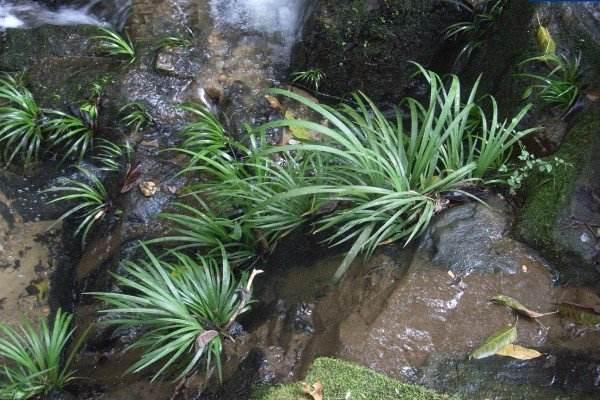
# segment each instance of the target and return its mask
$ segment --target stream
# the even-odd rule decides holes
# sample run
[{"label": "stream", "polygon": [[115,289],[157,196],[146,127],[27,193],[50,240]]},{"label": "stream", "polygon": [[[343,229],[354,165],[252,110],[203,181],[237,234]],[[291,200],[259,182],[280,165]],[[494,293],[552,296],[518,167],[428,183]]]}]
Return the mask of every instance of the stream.
[{"label": "stream", "polygon": [[[60,307],[73,313],[78,326],[93,326],[75,363],[81,380],[75,381],[63,399],[92,400],[247,399],[252,385],[301,381],[316,357],[329,356],[349,360],[399,380],[472,399],[583,400],[600,397],[600,324],[583,323],[555,312],[563,302],[600,310],[599,269],[596,259],[579,271],[577,258],[569,263],[518,235],[523,199],[485,191],[486,205],[462,199],[434,217],[430,226],[407,247],[395,242],[381,247],[370,260],[357,259],[341,284],[330,283],[343,255],[319,242],[319,236],[294,230],[263,260],[266,273],[257,279],[254,306],[232,327],[233,340],[225,342],[223,387],[199,374],[177,384],[167,380],[150,383],[150,373],[125,374],[140,352],[126,350],[140,333],[138,329],[115,329],[102,326],[101,303],[83,293],[116,289],[110,273],[119,272],[121,260],[133,260],[140,255],[139,241],[162,236],[169,228],[158,216],[178,200],[189,180],[179,173],[183,158],[169,150],[180,141],[179,132],[190,121],[180,104],[196,101],[214,113],[233,137],[243,139],[247,124],[255,126],[291,115],[315,117],[303,106],[276,101],[264,91],[273,86],[291,88],[298,95],[325,102],[330,98],[289,81],[292,72],[313,67],[311,53],[338,57],[322,67],[362,75],[362,83],[329,96],[342,99],[352,89],[369,90],[368,82],[378,81],[383,104],[391,102],[386,95],[408,62],[388,63],[378,71],[370,56],[422,50],[423,62],[444,68],[454,47],[440,44],[439,36],[448,20],[462,18],[465,12],[444,2],[368,1],[363,10],[329,1],[303,0],[78,0],[62,1],[0,0],[0,70],[25,71],[32,93],[41,106],[68,112],[89,94],[90,85],[107,76],[100,104],[99,135],[125,139],[133,146],[128,173],[136,172],[128,191],[118,179],[106,179],[112,205],[83,248],[73,234],[75,223],[58,219],[71,205],[47,203],[54,197],[46,191],[69,179],[83,180],[82,172],[49,158],[28,169],[8,168],[0,172],[0,320],[15,327],[24,318],[39,322]],[[518,324],[520,345],[540,350],[539,359],[519,360],[503,357],[469,360],[469,353],[495,331],[512,324]],[[99,26],[126,32],[137,47],[136,58],[131,63],[99,53],[91,38]],[[151,124],[138,132],[127,132],[119,121],[122,104],[141,102],[149,108]],[[499,292],[518,299],[532,309],[548,314],[540,321],[520,316],[488,300]],[[538,11],[552,29],[562,25],[571,34],[578,14],[566,6],[566,11]],[[533,6],[524,1],[508,11],[525,21],[527,35],[535,31]],[[552,120],[559,128],[596,132],[598,127],[588,120],[562,121],[554,115]],[[595,177],[577,177],[577,184],[590,190],[589,208],[596,211],[597,191]],[[600,7],[586,6],[582,26],[600,23]],[[267,132],[269,141],[287,144],[292,133],[278,127]],[[421,83],[405,75],[401,80],[409,82],[397,92],[423,95]],[[101,180],[108,176],[90,156],[82,164]],[[186,38],[186,46],[156,46],[165,37]],[[586,100],[584,114],[593,119],[600,114],[593,100]],[[490,68],[486,61],[476,62],[497,74],[507,61],[503,57]],[[399,25],[415,31],[414,35],[391,34],[386,30]],[[419,31],[439,22],[434,41]],[[594,215],[585,220],[591,233],[600,236]],[[490,46],[505,46],[507,41],[493,37]],[[594,38],[577,41],[585,52]],[[150,195],[141,189],[146,184],[155,189]],[[466,68],[465,80],[476,81]],[[407,9],[390,9],[399,2]]]}]

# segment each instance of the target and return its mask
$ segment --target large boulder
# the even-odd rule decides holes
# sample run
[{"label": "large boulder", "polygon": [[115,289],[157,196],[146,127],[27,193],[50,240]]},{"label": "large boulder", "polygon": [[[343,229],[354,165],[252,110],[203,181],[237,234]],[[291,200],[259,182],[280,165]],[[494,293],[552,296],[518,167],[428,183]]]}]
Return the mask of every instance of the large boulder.
[{"label": "large boulder", "polygon": [[[334,255],[323,259],[323,252],[294,236],[281,251],[286,257],[276,255],[270,276],[264,278],[259,295],[264,304],[248,319],[241,321],[247,330],[227,352],[227,369],[231,387],[236,387],[234,372],[245,358],[258,357],[253,363],[256,372],[250,378],[265,382],[289,381],[301,377],[314,357],[320,355],[332,355],[353,361],[396,378],[424,384],[444,391],[459,392],[469,399],[489,398],[495,391],[506,398],[544,399],[569,393],[565,398],[592,398],[599,393],[596,385],[600,338],[598,331],[578,325],[572,320],[551,314],[538,321],[516,316],[510,309],[490,302],[491,297],[500,294],[512,297],[531,309],[541,312],[554,312],[557,303],[565,301],[592,306],[600,301],[591,289],[566,290],[554,288],[555,274],[550,265],[533,250],[509,236],[512,216],[506,202],[491,196],[487,205],[471,203],[455,207],[440,214],[433,222],[418,244],[410,248],[391,246],[382,249],[366,262],[357,262],[339,285],[330,285],[329,280],[342,258]],[[520,361],[498,356],[480,360],[467,360],[468,355],[487,338],[502,329],[516,323],[518,331],[517,344],[540,350],[544,355],[533,361]],[[292,267],[289,260],[297,260]]]},{"label": "large boulder", "polygon": [[296,46],[291,67],[292,72],[318,68],[325,74],[321,87],[321,92],[341,96],[360,89],[379,101],[395,102],[403,96],[411,82],[414,68],[408,61],[415,61],[430,67],[436,64],[436,58],[444,45],[442,38],[444,29],[462,18],[460,9],[446,1],[433,0],[419,1],[398,0],[350,1],[343,2],[328,0],[322,0],[317,3],[305,26],[301,42]]},{"label": "large boulder", "polygon": [[569,132],[565,141],[556,154],[550,157],[559,157],[570,163],[569,167],[556,169],[551,176],[532,176],[527,185],[526,200],[518,218],[517,231],[522,239],[556,260],[562,274],[562,280],[582,283],[596,282],[600,276],[600,235],[597,228],[600,224],[600,168],[597,155],[600,150],[600,111],[596,106],[579,118]]}]

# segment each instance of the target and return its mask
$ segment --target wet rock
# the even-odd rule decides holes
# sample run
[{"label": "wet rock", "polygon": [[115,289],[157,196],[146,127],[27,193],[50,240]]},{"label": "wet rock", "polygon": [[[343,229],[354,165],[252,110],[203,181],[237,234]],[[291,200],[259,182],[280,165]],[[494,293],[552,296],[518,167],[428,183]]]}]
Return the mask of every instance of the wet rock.
[{"label": "wet rock", "polygon": [[[131,190],[122,200],[121,207],[124,211],[122,218],[124,222],[122,237],[123,242],[145,238],[161,233],[165,227],[160,222],[159,215],[170,203],[174,199],[177,192],[187,181],[183,176],[177,176],[178,166],[173,164],[159,156],[159,149],[154,147],[139,146],[135,158],[139,165],[141,186],[139,190]],[[167,187],[172,188],[167,191]]]},{"label": "wet rock", "polygon": [[154,65],[155,69],[161,73],[175,76],[179,78],[192,79],[196,76],[201,73],[203,54],[199,52],[190,49],[179,47],[165,47],[157,52]]},{"label": "wet rock", "polygon": [[[336,256],[318,261],[311,266],[293,267],[271,274],[264,283],[269,290],[260,294],[263,304],[256,312],[261,317],[247,326],[247,334],[228,353],[229,368],[235,368],[249,348],[260,350],[263,359],[257,378],[271,382],[286,381],[300,376],[316,355],[332,354],[383,372],[390,376],[421,383],[446,391],[459,391],[469,398],[486,398],[499,385],[507,388],[500,392],[518,396],[520,391],[531,397],[513,397],[541,399],[573,391],[583,398],[589,393],[597,394],[595,366],[600,355],[596,350],[600,335],[597,329],[575,329],[572,322],[553,313],[539,322],[518,318],[518,344],[541,351],[545,356],[530,362],[497,357],[476,361],[466,361],[467,355],[498,330],[515,323],[515,315],[509,308],[490,303],[488,299],[498,294],[509,295],[537,312],[555,311],[557,301],[588,302],[579,295],[555,289],[552,269],[535,251],[509,237],[512,218],[509,207],[500,198],[489,197],[487,206],[476,203],[468,203],[445,211],[434,220],[419,244],[411,248],[391,246],[382,249],[366,263],[357,262],[339,285],[329,285],[329,281],[341,259]],[[586,357],[574,363],[586,349]]]},{"label": "wet rock", "polygon": [[7,71],[21,71],[45,59],[71,57],[92,57],[96,55],[98,49],[91,38],[99,33],[97,27],[85,25],[69,26],[44,25],[31,29],[7,29],[1,40],[0,69]]},{"label": "wet rock", "polygon": [[476,203],[472,203],[450,209],[438,216],[431,226],[426,234],[422,248],[430,253],[432,261],[448,267],[456,275],[464,275],[473,272],[490,272],[499,271],[509,274],[514,274],[521,268],[521,264],[515,260],[514,254],[506,250],[515,247],[510,245],[503,247],[505,236],[510,226],[511,219],[507,209],[507,205],[497,198],[493,196],[488,202],[496,203],[496,207],[484,207]]},{"label": "wet rock", "polygon": [[435,58],[444,45],[442,40],[443,30],[461,17],[460,9],[446,2],[434,0],[420,1],[393,0],[383,1],[357,2],[320,1],[307,21],[301,41],[293,52],[291,71],[304,71],[316,68],[321,69],[326,76],[321,83],[321,91],[328,94],[343,95],[355,90],[362,90],[378,101],[395,102],[403,96],[412,79],[414,68],[408,61],[416,61],[430,67],[435,63]]},{"label": "wet rock", "polygon": [[[236,81],[225,88],[222,109],[223,114],[227,116],[228,126],[228,133],[237,139],[243,139],[247,135],[246,125],[257,126],[282,117],[279,112],[271,107],[267,99],[260,95],[260,92],[253,90],[247,85],[240,81]],[[281,129],[273,129],[267,133],[269,141],[275,143],[279,142],[282,134]]]},{"label": "wet rock", "polygon": [[495,357],[483,360],[431,360],[425,370],[421,383],[434,388],[452,388],[465,399],[511,399],[534,400],[561,399],[593,400],[599,395],[597,386],[599,357],[584,353],[547,350],[548,354],[533,360],[521,361],[503,357]]}]

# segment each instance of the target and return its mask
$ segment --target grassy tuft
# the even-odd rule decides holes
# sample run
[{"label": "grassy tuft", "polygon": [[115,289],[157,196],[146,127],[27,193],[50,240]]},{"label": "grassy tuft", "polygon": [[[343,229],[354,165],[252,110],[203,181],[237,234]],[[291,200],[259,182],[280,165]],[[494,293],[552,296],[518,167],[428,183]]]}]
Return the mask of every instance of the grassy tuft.
[{"label": "grassy tuft", "polygon": [[141,102],[131,102],[122,107],[119,112],[122,116],[122,120],[124,124],[135,132],[139,132],[152,123],[153,119],[147,108],[145,104]]},{"label": "grassy tuft", "polygon": [[64,220],[73,215],[78,217],[80,221],[75,231],[75,235],[81,235],[81,240],[82,246],[84,246],[88,235],[93,226],[105,218],[111,204],[105,187],[100,179],[84,168],[77,167],[90,184],[71,179],[67,179],[63,185],[47,189],[46,192],[53,193],[60,193],[60,196],[50,201],[49,204],[61,202],[74,202],[75,206],[59,217],[58,221]]},{"label": "grassy tuft", "polygon": [[26,164],[37,161],[41,153],[44,137],[40,120],[42,113],[29,90],[16,78],[8,74],[1,74],[0,79],[0,144],[6,164],[11,164],[17,156]]},{"label": "grassy tuft", "polygon": [[144,349],[141,358],[128,370],[135,373],[154,367],[153,380],[168,373],[170,369],[175,370],[179,379],[187,376],[204,364],[208,375],[215,367],[220,378],[222,369],[221,361],[222,343],[235,319],[249,308],[253,281],[256,271],[249,277],[245,273],[237,280],[232,272],[224,249],[221,264],[210,258],[192,258],[179,253],[171,253],[174,261],[170,263],[159,260],[144,246],[147,261],[125,263],[124,274],[115,276],[121,292],[92,293],[111,307],[101,312],[109,314],[108,324],[126,327],[141,327],[145,330],[131,347]]},{"label": "grassy tuft", "polygon": [[100,50],[107,55],[126,58],[132,63],[136,61],[136,52],[133,43],[127,35],[123,36],[113,30],[105,28],[99,28],[101,34],[92,38],[99,42]]},{"label": "grassy tuft", "polygon": [[0,357],[3,361],[3,365],[0,369],[0,399],[4,400],[25,399],[37,398],[37,396],[49,394],[52,390],[61,389],[70,382],[75,379],[72,364],[73,359],[80,346],[85,335],[82,335],[78,341],[72,348],[64,363],[62,361],[67,344],[75,331],[71,328],[72,316],[63,312],[59,309],[50,328],[44,320],[36,330],[26,321],[18,330],[0,323]]},{"label": "grassy tuft", "polygon": [[407,243],[424,231],[434,214],[442,210],[446,202],[443,196],[449,192],[460,192],[469,197],[468,189],[475,184],[494,182],[494,176],[507,159],[513,146],[534,129],[520,130],[516,128],[530,107],[525,107],[510,121],[500,121],[495,100],[489,96],[491,116],[487,116],[476,100],[477,85],[463,98],[458,77],[452,77],[447,87],[438,75],[419,66],[421,73],[430,85],[430,101],[424,104],[409,98],[405,102],[409,117],[408,129],[399,111],[395,120],[388,120],[372,101],[362,93],[353,97],[357,107],[345,105],[338,109],[316,103],[302,96],[275,88],[272,93],[289,97],[308,107],[328,121],[327,125],[297,119],[271,122],[262,129],[286,126],[294,126],[318,132],[324,138],[319,142],[308,142],[271,149],[273,151],[310,152],[323,156],[322,170],[314,173],[313,177],[326,177],[325,184],[309,183],[303,187],[275,196],[275,200],[287,200],[312,194],[340,205],[334,211],[319,218],[314,229],[328,235],[327,243],[334,246],[350,243],[351,249],[334,277],[341,278],[358,254],[371,255],[379,245],[396,241]]},{"label": "grassy tuft", "polygon": [[581,56],[571,57],[563,54],[559,55],[553,54],[545,54],[545,55],[529,58],[519,64],[522,65],[536,63],[545,65],[549,70],[547,74],[535,73],[532,72],[519,74],[519,76],[532,79],[536,84],[529,85],[524,96],[525,98],[534,93],[546,104],[559,107],[566,111],[574,105],[580,94],[581,80],[581,73],[580,68],[581,60]]},{"label": "grassy tuft", "polygon": [[133,149],[129,141],[127,141],[123,144],[117,144],[103,138],[97,140],[98,144],[95,146],[96,154],[93,158],[101,164],[101,170],[109,172],[119,172],[123,170],[125,165],[130,167],[132,157]]}]

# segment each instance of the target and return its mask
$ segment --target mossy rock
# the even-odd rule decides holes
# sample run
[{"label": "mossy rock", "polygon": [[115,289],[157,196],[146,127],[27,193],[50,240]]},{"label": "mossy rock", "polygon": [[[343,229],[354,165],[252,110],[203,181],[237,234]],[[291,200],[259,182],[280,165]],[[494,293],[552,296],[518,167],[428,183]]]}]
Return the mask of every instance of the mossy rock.
[{"label": "mossy rock", "polygon": [[[312,383],[320,381],[324,388],[324,400],[344,399],[348,398],[352,399],[405,400],[436,400],[451,399],[458,400],[458,398],[440,394],[416,385],[406,384],[390,378],[384,375],[360,366],[344,361],[328,358],[318,358],[310,369],[305,381]],[[285,385],[271,386],[262,386],[255,389],[250,398],[252,400],[307,400],[311,397],[304,394],[299,383]]]},{"label": "mossy rock", "polygon": [[600,184],[598,179],[597,154],[600,149],[600,114],[597,109],[586,113],[570,130],[565,141],[556,153],[548,158],[558,157],[571,164],[571,167],[554,169],[551,176],[544,174],[534,174],[526,184],[526,200],[520,212],[516,228],[519,237],[532,246],[542,251],[544,255],[555,260],[557,265],[563,274],[563,279],[594,279],[598,273],[594,268],[593,251],[594,243],[586,244],[580,240],[580,229],[587,230],[586,224],[594,224],[594,219],[600,218],[600,205],[582,203],[580,193],[584,191],[595,192]]}]

